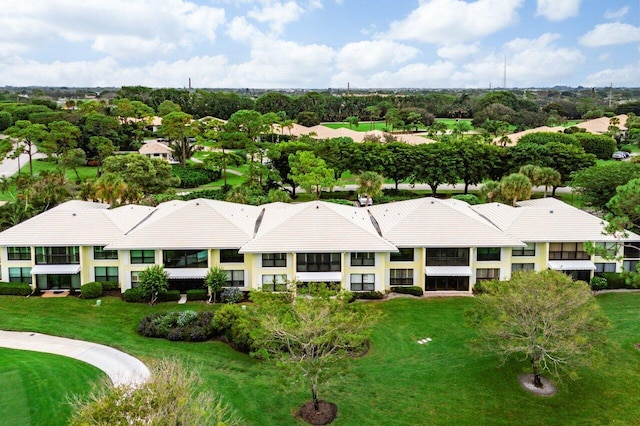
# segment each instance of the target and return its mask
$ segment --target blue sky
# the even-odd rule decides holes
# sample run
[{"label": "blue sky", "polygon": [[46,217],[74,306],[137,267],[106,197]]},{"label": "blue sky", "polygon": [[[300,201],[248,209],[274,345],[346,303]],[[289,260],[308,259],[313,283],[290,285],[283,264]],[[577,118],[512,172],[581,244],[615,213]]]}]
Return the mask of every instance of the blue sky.
[{"label": "blue sky", "polygon": [[22,0],[4,8],[0,20],[0,85],[101,86],[144,85],[154,87],[185,87],[191,77],[193,87],[272,88],[369,88],[468,88],[503,87],[504,58],[507,62],[507,87],[591,86],[640,87],[640,1],[624,0],[105,0]]}]

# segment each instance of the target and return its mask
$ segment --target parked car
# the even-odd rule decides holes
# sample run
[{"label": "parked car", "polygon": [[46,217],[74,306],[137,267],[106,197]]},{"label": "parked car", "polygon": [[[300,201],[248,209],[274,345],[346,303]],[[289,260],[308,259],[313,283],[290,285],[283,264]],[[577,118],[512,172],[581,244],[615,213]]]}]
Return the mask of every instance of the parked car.
[{"label": "parked car", "polygon": [[367,198],[368,200],[368,204],[369,206],[373,205],[373,199],[367,197],[367,194],[358,194],[357,200],[358,198],[358,204],[362,207],[366,206],[367,204]]},{"label": "parked car", "polygon": [[625,151],[617,151],[612,155],[612,159],[621,160],[625,159],[630,157],[630,153]]}]

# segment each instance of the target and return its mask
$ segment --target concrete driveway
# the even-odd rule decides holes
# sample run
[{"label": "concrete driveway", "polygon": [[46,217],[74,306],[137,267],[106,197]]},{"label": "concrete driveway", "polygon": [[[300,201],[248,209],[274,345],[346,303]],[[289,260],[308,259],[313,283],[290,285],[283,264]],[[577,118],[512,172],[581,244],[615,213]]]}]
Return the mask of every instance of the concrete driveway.
[{"label": "concrete driveway", "polygon": [[0,331],[0,347],[22,350],[50,353],[64,356],[88,363],[104,371],[115,385],[130,385],[135,386],[146,382],[150,376],[150,371],[141,361],[125,353],[110,347],[94,343],[30,332]]}]

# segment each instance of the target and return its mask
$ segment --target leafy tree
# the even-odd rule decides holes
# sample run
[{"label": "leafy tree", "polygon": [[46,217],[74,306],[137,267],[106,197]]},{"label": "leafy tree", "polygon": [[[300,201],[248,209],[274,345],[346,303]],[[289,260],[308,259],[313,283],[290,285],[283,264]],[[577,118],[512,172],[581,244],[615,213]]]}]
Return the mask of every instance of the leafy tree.
[{"label": "leafy tree", "polygon": [[626,184],[618,186],[615,191],[615,195],[610,199],[606,206],[610,213],[606,218],[610,223],[608,231],[621,232],[626,229],[630,229],[637,233],[640,229],[640,178],[635,178],[628,181]]},{"label": "leafy tree", "polygon": [[538,170],[536,184],[544,186],[544,197],[546,198],[549,187],[556,187],[560,185],[562,181],[560,173],[556,170],[550,167],[543,167]]},{"label": "leafy tree", "polygon": [[11,126],[12,126],[13,122],[13,118],[11,114],[7,111],[0,111],[0,132],[3,132]]},{"label": "leafy tree", "polygon": [[391,154],[385,145],[377,142],[361,142],[353,145],[351,154],[349,161],[348,169],[353,173],[362,173],[368,171],[373,171],[377,173],[383,173],[386,164],[389,163]]},{"label": "leafy tree", "polygon": [[319,141],[312,146],[314,152],[317,157],[321,158],[326,162],[327,166],[334,170],[336,180],[340,178],[345,171],[353,168],[353,161],[354,153],[357,149],[357,144],[351,138],[341,137],[337,138],[326,139]]},{"label": "leafy tree", "polygon": [[301,186],[306,192],[310,193],[315,192],[317,200],[319,199],[323,187],[332,187],[337,184],[337,180],[335,179],[333,170],[327,167],[325,161],[315,156],[312,152],[304,151],[295,154],[289,154],[289,160],[291,171],[289,178],[296,184]]},{"label": "leafy tree", "polygon": [[580,144],[574,135],[557,132],[532,132],[534,133],[529,133],[523,136],[518,140],[518,144],[524,144],[529,143],[541,145],[545,145],[553,142],[560,143],[568,145],[580,146]]},{"label": "leafy tree", "polygon": [[100,386],[87,397],[71,397],[71,404],[77,408],[70,421],[70,426],[103,425],[201,425],[209,424],[223,426],[237,426],[243,423],[237,416],[221,399],[206,388],[195,370],[181,365],[176,361],[164,359],[151,365],[151,377],[146,381],[135,386],[127,385],[114,385],[109,379],[104,386]]},{"label": "leafy tree", "polygon": [[583,197],[584,202],[588,205],[599,210],[606,210],[606,205],[614,195],[618,186],[624,185],[633,179],[640,178],[640,163],[630,162],[606,162],[585,169],[577,172],[569,184]]},{"label": "leafy tree", "polygon": [[175,187],[179,184],[179,179],[172,174],[171,167],[166,161],[159,159],[151,159],[145,156],[137,154],[130,154],[126,155],[112,156],[105,159],[103,164],[104,172],[119,174],[127,184],[129,190],[137,190],[146,195],[165,192],[168,188]]},{"label": "leafy tree", "polygon": [[160,292],[164,292],[168,290],[168,273],[165,271],[163,266],[154,264],[141,271],[139,275],[139,287],[144,296],[148,299],[150,304],[153,305],[157,300]]},{"label": "leafy tree", "polygon": [[607,160],[611,158],[617,147],[616,140],[609,136],[605,135],[599,135],[583,132],[575,133],[573,135],[579,142],[585,152],[596,155],[598,159]]},{"label": "leafy tree", "polygon": [[98,178],[92,185],[92,196],[104,202],[114,206],[121,202],[125,197],[127,193],[128,185],[120,175],[115,173],[105,173]]},{"label": "leafy tree", "polygon": [[29,159],[29,168],[30,176],[33,176],[33,172],[32,159],[34,152],[33,148],[42,144],[48,138],[47,128],[42,124],[34,124],[27,120],[19,120],[12,126],[6,129],[5,133],[10,136],[18,139],[15,150],[18,155],[22,152],[27,152]]},{"label": "leafy tree", "polygon": [[581,281],[574,281],[562,272],[546,270],[538,273],[532,272],[514,274],[511,280],[483,284],[484,292],[477,297],[475,306],[466,314],[467,321],[478,333],[471,346],[479,352],[498,355],[504,364],[510,358],[528,360],[531,364],[535,387],[543,387],[540,375],[545,371],[555,375],[578,366],[593,366],[598,359],[598,351],[603,348],[605,333],[609,326],[609,321],[601,311],[587,284]]},{"label": "leafy tree", "polygon": [[452,144],[455,154],[461,162],[460,173],[460,177],[464,182],[465,186],[464,193],[467,194],[469,185],[475,185],[481,182],[485,179],[489,177],[491,169],[497,160],[496,151],[494,146],[489,145],[467,140],[456,141]]},{"label": "leafy tree", "polygon": [[442,184],[456,184],[461,173],[462,164],[461,159],[457,157],[454,149],[451,145],[438,142],[437,143],[418,145],[416,152],[417,156],[413,174],[411,178],[411,182],[427,183],[430,187],[434,196],[436,195],[438,186]]},{"label": "leafy tree", "polygon": [[304,298],[272,299],[272,303],[264,303],[264,298],[254,299],[252,294],[252,300],[256,301],[256,317],[261,329],[256,338],[256,346],[282,365],[291,370],[294,375],[308,381],[315,410],[319,410],[319,392],[321,385],[343,370],[341,362],[361,352],[368,339],[368,334],[375,321],[375,312],[360,304],[349,304],[339,299],[317,296],[313,298]]},{"label": "leafy tree", "polygon": [[53,121],[48,126],[49,132],[48,136],[42,144],[40,150],[49,155],[53,154],[59,156],[68,150],[76,148],[78,140],[81,135],[80,129],[76,126],[66,121]]},{"label": "leafy tree", "polygon": [[369,206],[370,201],[373,197],[377,197],[382,194],[382,189],[384,181],[384,177],[375,172],[368,171],[360,174],[357,179],[358,190],[360,194],[366,194],[366,198],[367,197],[365,206]]},{"label": "leafy tree", "polygon": [[164,116],[159,131],[163,135],[172,141],[171,145],[175,155],[178,157],[182,166],[186,166],[186,160],[192,156],[196,149],[195,142],[195,138],[200,132],[200,127],[198,122],[193,120],[192,116],[183,112],[177,111],[173,111]]},{"label": "leafy tree", "polygon": [[347,122],[349,126],[349,130],[350,129],[353,127],[357,128],[359,124],[359,118],[356,116],[348,116],[350,117],[346,117],[345,122]]},{"label": "leafy tree", "polygon": [[365,108],[365,111],[368,113],[371,124],[371,130],[373,130],[375,125],[375,121],[379,120],[380,118],[381,110],[379,106],[375,105],[372,105]]},{"label": "leafy tree", "polygon": [[165,100],[157,107],[158,116],[163,117],[173,112],[180,112],[182,111],[181,106],[177,104],[170,100]]},{"label": "leafy tree", "polygon": [[219,292],[225,287],[228,277],[227,272],[220,267],[219,265],[215,265],[209,269],[205,278],[205,285],[209,290],[210,294],[209,303],[213,300],[214,304],[216,301],[216,297]]},{"label": "leafy tree", "polygon": [[[551,166],[561,174],[561,181],[560,185],[566,184],[571,178],[572,174],[581,170],[592,166],[596,164],[596,159],[595,155],[586,153],[581,147],[552,142],[545,145],[548,156],[545,166]],[[555,195],[555,190],[558,186],[553,186],[552,195]]]},{"label": "leafy tree", "polygon": [[102,136],[94,136],[90,138],[89,146],[92,150],[96,152],[95,159],[98,163],[97,175],[99,176],[102,171],[102,164],[104,159],[112,155],[116,152],[117,148],[110,139]]},{"label": "leafy tree", "polygon": [[312,146],[306,143],[298,141],[291,141],[269,146],[267,155],[271,162],[273,169],[277,171],[281,179],[283,185],[289,185],[291,188],[291,193],[292,197],[296,197],[296,185],[291,176],[291,169],[289,161],[289,155],[304,151],[312,151]]},{"label": "leafy tree", "polygon": [[297,123],[303,126],[308,127],[312,127],[320,124],[321,120],[315,112],[309,111],[302,111],[297,115],[296,119]]},{"label": "leafy tree", "polygon": [[293,116],[295,112],[293,101],[290,97],[282,93],[276,92],[268,92],[257,99],[255,103],[255,109],[262,114],[266,114],[272,112],[276,113],[282,111],[286,112],[286,116]]},{"label": "leafy tree", "polygon": [[393,180],[395,184],[395,190],[398,191],[399,183],[409,178],[413,172],[415,164],[415,146],[400,142],[392,142],[385,145],[385,149],[389,152],[388,161],[382,164],[383,168],[382,173]]},{"label": "leafy tree", "polygon": [[530,179],[526,176],[520,173],[516,173],[505,177],[500,182],[500,195],[502,199],[510,203],[515,207],[518,200],[525,200],[530,199],[532,187]]},{"label": "leafy tree", "polygon": [[453,138],[462,140],[464,138],[464,134],[472,130],[472,126],[469,121],[465,120],[457,120],[453,125],[452,131],[451,134],[455,137]]},{"label": "leafy tree", "polygon": [[87,161],[86,157],[86,153],[80,148],[74,148],[66,151],[61,155],[58,161],[62,166],[63,174],[66,168],[72,169],[76,175],[77,180],[80,181],[80,176],[78,172],[78,167],[86,165]]}]

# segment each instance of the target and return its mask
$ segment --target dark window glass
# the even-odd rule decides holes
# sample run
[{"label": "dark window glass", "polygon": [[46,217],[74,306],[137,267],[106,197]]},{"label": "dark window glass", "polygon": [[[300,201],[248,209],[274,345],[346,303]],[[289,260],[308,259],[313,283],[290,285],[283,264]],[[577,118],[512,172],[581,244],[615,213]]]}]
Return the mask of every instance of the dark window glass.
[{"label": "dark window glass", "polygon": [[549,243],[549,260],[588,260],[592,257],[584,251],[583,243]]},{"label": "dark window glass", "polygon": [[244,254],[240,254],[238,249],[220,249],[220,263],[244,263]]},{"label": "dark window glass", "polygon": [[526,247],[516,247],[512,248],[512,256],[535,256],[535,243],[527,243]]},{"label": "dark window glass", "polygon": [[226,287],[244,287],[244,270],[226,270],[227,276]]},{"label": "dark window glass", "polygon": [[410,286],[414,285],[413,275],[415,271],[412,269],[390,269],[390,286]]},{"label": "dark window glass", "polygon": [[7,247],[8,260],[31,260],[31,247]]},{"label": "dark window glass", "polygon": [[80,264],[79,253],[79,246],[64,246],[62,247],[36,247],[36,264]]},{"label": "dark window glass", "polygon": [[130,253],[131,264],[151,264],[155,263],[155,254],[154,250],[131,250]]},{"label": "dark window glass", "polygon": [[94,246],[94,259],[97,260],[117,260],[118,258],[118,254],[117,250],[104,250],[104,247],[100,246]]},{"label": "dark window glass", "polygon": [[375,252],[355,252],[351,254],[351,266],[375,266]]},{"label": "dark window glass", "polygon": [[616,263],[595,263],[595,268],[596,266],[595,272],[598,273],[609,272],[613,273],[616,272]]},{"label": "dark window glass", "polygon": [[9,276],[9,282],[22,282],[32,284],[31,267],[19,267],[15,268],[8,268]]},{"label": "dark window glass", "polygon": [[625,244],[624,249],[624,257],[627,258],[633,258],[635,259],[640,258],[640,242],[629,242]]},{"label": "dark window glass", "polygon": [[118,267],[95,267],[94,272],[95,270],[95,281],[100,282],[118,282],[119,280],[118,271]]},{"label": "dark window glass", "polygon": [[208,265],[208,255],[207,250],[163,250],[163,263],[166,268],[206,268]]},{"label": "dark window glass", "polygon": [[495,280],[500,278],[500,268],[477,268],[476,271],[476,282],[481,281]]},{"label": "dark window glass", "polygon": [[579,280],[589,282],[591,278],[591,274],[589,270],[569,270],[565,271],[562,271],[566,274],[572,277],[573,280]]},{"label": "dark window glass", "polygon": [[287,291],[286,276],[284,275],[277,275],[270,274],[266,275],[262,275],[262,291]]},{"label": "dark window glass", "polygon": [[409,261],[413,261],[414,259],[414,248],[399,248],[399,252],[397,253],[392,252],[390,255],[390,261],[394,262]]},{"label": "dark window glass", "polygon": [[350,279],[350,291],[375,291],[375,274],[351,274]]},{"label": "dark window glass", "polygon": [[286,253],[263,253],[262,256],[262,267],[287,267]]},{"label": "dark window glass", "polygon": [[296,258],[296,266],[298,272],[324,272],[341,271],[341,253],[297,253]]},{"label": "dark window glass", "polygon": [[468,291],[469,287],[469,277],[449,277],[427,276],[425,283],[425,290],[430,291],[442,291],[446,290],[451,291]]},{"label": "dark window glass", "polygon": [[498,247],[478,247],[477,250],[477,261],[499,261],[501,257],[501,249]]},{"label": "dark window glass", "polygon": [[529,271],[534,271],[535,267],[533,263],[515,263],[513,264],[512,265],[512,272]]},{"label": "dark window glass", "polygon": [[428,248],[426,255],[426,266],[469,266],[469,248]]}]

